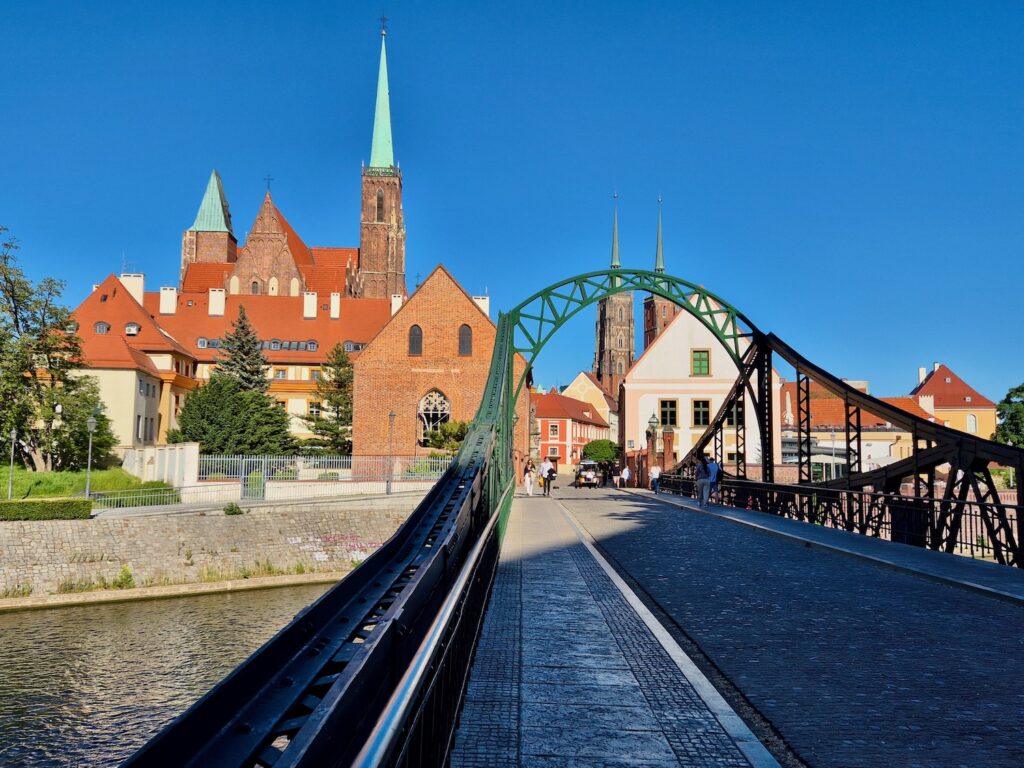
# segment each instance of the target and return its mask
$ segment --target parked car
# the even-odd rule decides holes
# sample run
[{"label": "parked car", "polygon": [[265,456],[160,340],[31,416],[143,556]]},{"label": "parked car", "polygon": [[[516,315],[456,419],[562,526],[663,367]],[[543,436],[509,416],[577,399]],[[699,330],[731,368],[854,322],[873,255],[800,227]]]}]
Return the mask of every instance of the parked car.
[{"label": "parked car", "polygon": [[591,487],[595,487],[599,484],[601,475],[599,466],[596,461],[588,460],[582,460],[578,466],[576,472],[575,484],[578,489],[584,485]]}]

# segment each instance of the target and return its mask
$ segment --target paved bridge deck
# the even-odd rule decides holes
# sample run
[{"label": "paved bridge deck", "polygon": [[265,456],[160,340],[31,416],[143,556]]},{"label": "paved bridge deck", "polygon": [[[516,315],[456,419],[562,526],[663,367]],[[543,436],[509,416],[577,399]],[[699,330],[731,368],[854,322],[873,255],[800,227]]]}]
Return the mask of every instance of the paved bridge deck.
[{"label": "paved bridge deck", "polygon": [[[939,556],[877,541],[890,566],[838,554],[819,543],[859,550],[864,537],[836,531],[809,547],[823,529],[761,514],[750,518],[766,531],[728,519],[681,508],[680,501],[611,490],[557,489],[555,500],[517,500],[464,709],[454,766],[541,765],[746,765],[740,748],[751,744],[722,727],[734,721],[698,696],[703,686],[691,682],[604,571],[571,526],[576,523],[664,620],[670,633],[695,644],[758,715],[775,730],[793,757],[815,767],[899,766],[1017,768],[1024,764],[1024,605],[1008,598],[1019,591],[1019,570]],[[1001,599],[948,584],[956,578],[1005,593]]]}]

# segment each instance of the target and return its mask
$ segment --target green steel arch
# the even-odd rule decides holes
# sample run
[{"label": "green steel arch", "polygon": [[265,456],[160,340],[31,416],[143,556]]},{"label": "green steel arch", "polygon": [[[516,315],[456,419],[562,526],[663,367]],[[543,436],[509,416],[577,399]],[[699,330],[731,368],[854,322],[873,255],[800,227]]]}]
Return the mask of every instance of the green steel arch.
[{"label": "green steel arch", "polygon": [[[741,371],[745,351],[753,337],[760,332],[748,318],[731,304],[703,287],[677,277],[654,271],[626,269],[611,269],[592,272],[568,278],[539,291],[505,314],[511,329],[511,352],[524,355],[529,369],[552,335],[581,310],[609,296],[628,291],[648,292],[663,297],[684,309],[704,325],[716,337]],[[517,399],[526,376],[525,371],[515,387],[513,400]]]}]

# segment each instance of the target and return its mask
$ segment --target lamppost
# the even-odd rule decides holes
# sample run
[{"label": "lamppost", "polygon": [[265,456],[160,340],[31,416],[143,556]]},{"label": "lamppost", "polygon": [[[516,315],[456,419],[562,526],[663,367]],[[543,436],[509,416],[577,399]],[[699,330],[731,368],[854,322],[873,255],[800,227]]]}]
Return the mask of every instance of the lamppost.
[{"label": "lamppost", "polygon": [[9,470],[9,474],[7,499],[12,500],[13,484],[13,469],[15,449],[16,439],[17,433],[16,428],[12,427],[10,434],[11,444]]},{"label": "lamppost", "polygon": [[90,416],[86,421],[86,425],[89,437],[88,438],[87,470],[85,492],[86,499],[90,498],[91,478],[91,458],[93,438],[93,434],[97,425],[97,421],[94,416]]},{"label": "lamppost", "polygon": [[[653,412],[648,422],[648,427],[647,436],[648,440],[647,451],[648,455],[647,460],[647,470],[648,476],[653,465],[656,455],[657,429],[659,421],[656,415]],[[637,478],[639,487],[641,482],[645,485],[649,483],[649,478],[645,476]]]},{"label": "lamppost", "polygon": [[390,411],[388,415],[389,422],[388,433],[388,465],[386,485],[386,494],[390,495],[392,491],[393,457],[393,428],[396,415],[394,411]]}]

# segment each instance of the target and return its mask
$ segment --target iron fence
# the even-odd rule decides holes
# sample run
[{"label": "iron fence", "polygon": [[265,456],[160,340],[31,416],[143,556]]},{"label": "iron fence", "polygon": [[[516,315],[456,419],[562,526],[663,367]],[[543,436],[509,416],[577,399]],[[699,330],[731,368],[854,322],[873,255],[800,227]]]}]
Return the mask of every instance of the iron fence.
[{"label": "iron fence", "polygon": [[[1024,507],[986,501],[930,498],[813,486],[784,485],[725,478],[720,487],[716,502],[727,506],[766,513],[899,543],[1017,566],[1024,567]],[[678,475],[662,475],[661,487],[664,491],[692,498],[697,496],[695,481]]]},{"label": "iron fence", "polygon": [[439,477],[451,462],[451,457],[443,456],[408,457],[329,455],[204,455],[199,457],[198,482],[240,480],[258,474],[269,480],[340,480],[384,477],[390,464],[396,478],[404,475],[431,475]]}]

